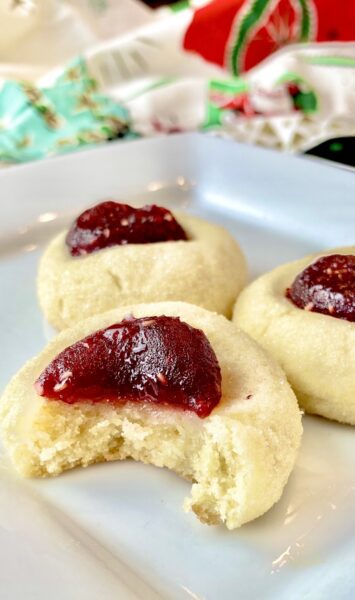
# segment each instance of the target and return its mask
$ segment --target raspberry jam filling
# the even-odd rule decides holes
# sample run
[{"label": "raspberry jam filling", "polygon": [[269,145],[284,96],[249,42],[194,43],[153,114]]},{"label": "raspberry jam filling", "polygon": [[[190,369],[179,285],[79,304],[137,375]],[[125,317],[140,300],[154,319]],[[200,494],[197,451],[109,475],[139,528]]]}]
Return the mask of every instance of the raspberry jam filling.
[{"label": "raspberry jam filling", "polygon": [[290,288],[286,289],[286,296],[297,306],[305,310],[329,315],[333,317],[350,321],[355,321],[355,256],[335,254],[318,259],[298,275]]},{"label": "raspberry jam filling", "polygon": [[207,417],[219,402],[221,397],[221,371],[215,354],[206,336],[201,330],[194,328],[177,318],[164,316],[154,316],[141,318],[129,317],[118,323],[98,331],[75,343],[64,350],[46,367],[35,383],[35,388],[38,394],[49,399],[61,400],[71,404],[84,401],[101,402],[118,402],[133,401],[167,405],[194,412],[200,417]]},{"label": "raspberry jam filling", "polygon": [[75,221],[67,234],[66,243],[72,256],[79,256],[88,254],[113,245],[140,244],[163,242],[170,241],[187,240],[186,233],[168,209],[154,205],[148,205],[141,208],[136,208],[109,200],[101,203],[83,212]]}]

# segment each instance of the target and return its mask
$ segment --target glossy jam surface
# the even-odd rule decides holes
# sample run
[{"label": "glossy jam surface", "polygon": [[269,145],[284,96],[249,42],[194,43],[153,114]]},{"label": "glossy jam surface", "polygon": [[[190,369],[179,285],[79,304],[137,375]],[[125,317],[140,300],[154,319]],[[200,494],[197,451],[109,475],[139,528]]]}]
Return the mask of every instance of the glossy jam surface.
[{"label": "glossy jam surface", "polygon": [[138,209],[125,204],[112,201],[105,201],[83,212],[75,221],[67,234],[66,243],[72,256],[79,256],[88,254],[113,245],[140,244],[184,240],[188,239],[186,234],[169,210],[155,205],[149,205]]},{"label": "glossy jam surface", "polygon": [[49,399],[56,399],[71,403],[86,401],[98,402],[103,401],[121,402],[130,401],[163,404],[194,412],[200,417],[208,416],[221,399],[221,373],[216,356],[205,334],[200,330],[194,328],[177,318],[164,316],[153,316],[141,318],[128,318],[105,329],[100,330],[73,344],[60,353],[45,369],[35,383],[36,393]]},{"label": "glossy jam surface", "polygon": [[355,255],[339,255],[335,254],[318,259],[297,276],[291,287],[286,290],[286,296],[297,306],[308,311],[316,312],[353,322],[355,318]]}]

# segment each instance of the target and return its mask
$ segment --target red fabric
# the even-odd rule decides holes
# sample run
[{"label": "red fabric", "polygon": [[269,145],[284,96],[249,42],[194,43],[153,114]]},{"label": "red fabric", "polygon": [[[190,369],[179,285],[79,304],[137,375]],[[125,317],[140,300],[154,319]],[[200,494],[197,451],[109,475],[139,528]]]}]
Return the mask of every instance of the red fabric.
[{"label": "red fabric", "polygon": [[260,25],[255,28],[246,46],[243,61],[242,70],[247,71],[256,65],[268,56],[282,47],[289,43],[297,42],[300,36],[300,14],[295,8],[295,3],[290,0],[279,0],[273,10],[260,21]]},{"label": "red fabric", "polygon": [[184,49],[196,52],[202,56],[209,62],[215,63],[224,66],[225,60],[225,50],[234,20],[243,4],[245,0],[218,0],[208,4],[195,12],[192,22],[186,32],[184,40]]},{"label": "red fabric", "polygon": [[[185,50],[198,53],[206,60],[236,72],[249,70],[272,53],[288,44],[306,40],[323,41],[348,41],[355,40],[355,0],[305,0],[305,4],[300,0],[270,0],[259,19],[250,27],[234,62],[232,60],[233,48],[236,44],[239,27],[245,16],[253,10],[254,0],[215,0],[205,6],[196,10],[184,38],[183,46]],[[307,40],[302,38],[302,16],[310,14],[310,28]]]},{"label": "red fabric", "polygon": [[355,41],[355,0],[313,0],[315,6],[317,11],[317,31],[316,40],[321,42],[324,41]]}]

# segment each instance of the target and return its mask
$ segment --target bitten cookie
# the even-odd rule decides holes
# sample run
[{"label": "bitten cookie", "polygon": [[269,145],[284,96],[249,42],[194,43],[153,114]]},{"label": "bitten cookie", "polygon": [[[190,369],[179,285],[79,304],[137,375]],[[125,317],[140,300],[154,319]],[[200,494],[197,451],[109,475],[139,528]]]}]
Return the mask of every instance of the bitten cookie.
[{"label": "bitten cookie", "polygon": [[[147,207],[146,216],[143,209],[136,209],[111,202],[105,202],[83,213],[78,219],[81,229],[75,223],[70,232],[62,232],[52,241],[41,259],[38,276],[38,292],[39,302],[45,316],[52,325],[59,329],[71,326],[81,319],[127,304],[145,302],[173,300],[189,302],[230,317],[237,296],[245,284],[247,272],[245,259],[236,241],[224,228],[185,214],[175,214],[177,221],[170,211],[157,207]],[[119,218],[119,231],[114,229],[113,222]],[[112,205],[120,208],[112,211]],[[83,227],[89,223],[89,229]]]},{"label": "bitten cookie", "polygon": [[306,411],[348,424],[355,424],[355,246],[327,251],[281,266],[259,278],[244,290],[236,303],[233,321],[257,341],[280,363],[296,393],[300,404]]},{"label": "bitten cookie", "polygon": [[[185,502],[185,509],[194,511],[200,520],[208,524],[223,523],[231,530],[263,514],[279,499],[295,462],[302,432],[301,417],[296,399],[279,366],[252,340],[224,317],[193,305],[173,302],[127,306],[90,318],[63,332],[47,346],[39,356],[28,362],[12,380],[4,392],[0,405],[1,426],[4,443],[17,470],[24,476],[40,476],[57,475],[64,470],[101,461],[133,459],[171,469],[193,482],[190,496]],[[114,390],[122,390],[126,399],[114,398]]]}]

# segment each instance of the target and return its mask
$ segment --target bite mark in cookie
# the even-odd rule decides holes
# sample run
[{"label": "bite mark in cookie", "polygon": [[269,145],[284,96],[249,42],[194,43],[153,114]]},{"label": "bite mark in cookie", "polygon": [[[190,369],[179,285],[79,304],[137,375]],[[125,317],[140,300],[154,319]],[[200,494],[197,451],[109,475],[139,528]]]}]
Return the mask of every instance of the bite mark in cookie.
[{"label": "bite mark in cookie", "polygon": [[[279,499],[295,461],[302,431],[300,413],[294,396],[280,368],[250,339],[225,318],[190,304],[169,302],[126,306],[78,323],[74,328],[65,330],[45,348],[41,354],[26,364],[7,386],[0,403],[0,426],[4,443],[17,470],[24,476],[53,476],[72,468],[104,461],[132,459],[171,469],[192,483],[191,493],[184,503],[185,510],[192,510],[202,522],[221,523],[232,529],[263,514]],[[94,402],[84,398],[72,404],[38,395],[32,385],[55,359],[67,349],[100,331],[110,330],[113,323],[120,323],[130,313],[148,326],[159,316],[163,319],[169,317],[194,331],[203,332],[217,358],[221,376],[221,399],[209,415],[201,419],[193,410],[182,410],[170,405],[132,401],[122,402],[100,401]],[[65,363],[60,377],[52,381],[52,387],[59,385],[58,393],[64,392],[75,370],[74,365]],[[164,362],[163,368],[158,364],[155,372],[162,389],[170,377]],[[209,372],[212,368],[218,379],[218,369],[207,359],[204,376],[215,381]],[[190,345],[189,336],[183,335],[183,346]],[[186,350],[186,358],[194,355],[195,350]],[[140,340],[134,348],[142,350]],[[173,342],[171,352],[177,349]]]}]

